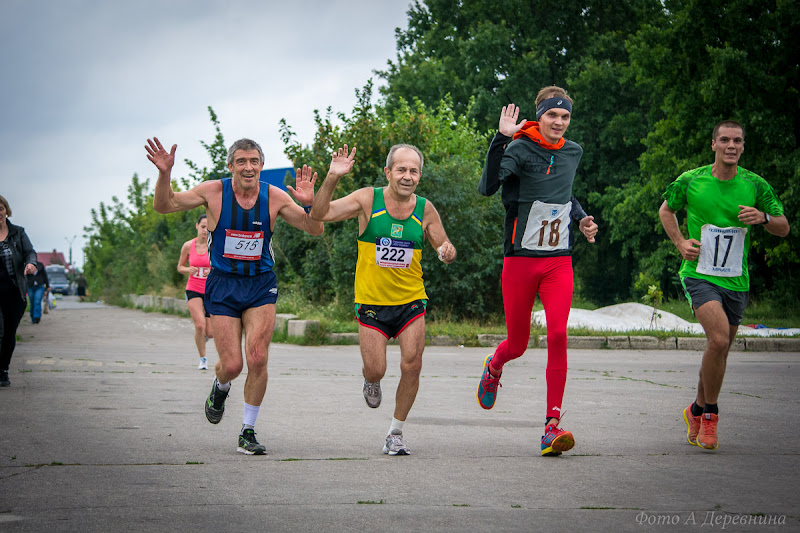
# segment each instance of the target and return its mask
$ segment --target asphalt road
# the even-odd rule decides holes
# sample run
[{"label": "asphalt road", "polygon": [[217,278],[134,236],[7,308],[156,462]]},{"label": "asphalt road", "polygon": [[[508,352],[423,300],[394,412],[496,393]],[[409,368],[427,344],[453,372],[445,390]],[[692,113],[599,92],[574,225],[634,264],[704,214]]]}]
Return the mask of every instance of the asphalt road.
[{"label": "asphalt road", "polygon": [[[390,346],[382,407],[367,409],[362,396],[359,347],[272,345],[270,353],[270,381],[256,430],[269,455],[247,456],[236,453],[236,437],[241,426],[243,376],[234,382],[223,421],[214,427],[205,420],[202,407],[213,378],[212,371],[198,371],[189,319],[75,301],[66,297],[38,326],[24,318],[10,372],[12,385],[0,391],[0,531],[404,531],[712,531],[800,531],[799,353],[731,353],[721,398],[720,448],[712,453],[687,444],[681,410],[693,399],[700,356],[699,351],[571,350],[563,426],[576,434],[576,448],[558,458],[540,458],[539,441],[543,425],[546,351],[533,349],[507,366],[495,409],[484,412],[474,398],[486,348],[427,347],[420,393],[403,431],[412,456],[391,458],[380,452],[391,418],[399,372],[399,348]],[[216,362],[216,353],[209,343],[210,361]]]}]

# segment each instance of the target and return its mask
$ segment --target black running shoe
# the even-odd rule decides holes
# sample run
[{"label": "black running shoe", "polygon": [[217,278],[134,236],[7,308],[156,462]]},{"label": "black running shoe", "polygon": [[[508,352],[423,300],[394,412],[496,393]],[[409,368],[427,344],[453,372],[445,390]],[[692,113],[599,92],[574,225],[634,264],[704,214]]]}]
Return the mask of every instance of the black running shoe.
[{"label": "black running shoe", "polygon": [[205,404],[205,414],[208,421],[213,424],[218,424],[223,416],[224,412],[225,401],[228,396],[230,389],[226,391],[222,391],[218,389],[218,381],[216,377],[212,385],[212,389]]},{"label": "black running shoe", "polygon": [[237,452],[246,454],[247,455],[266,455],[266,448],[256,440],[256,434],[253,429],[243,429],[242,432],[238,438],[238,445]]},{"label": "black running shoe", "polygon": [[10,386],[10,382],[9,375],[7,370],[3,370],[1,371],[0,372],[0,386],[1,386],[5,387]]}]

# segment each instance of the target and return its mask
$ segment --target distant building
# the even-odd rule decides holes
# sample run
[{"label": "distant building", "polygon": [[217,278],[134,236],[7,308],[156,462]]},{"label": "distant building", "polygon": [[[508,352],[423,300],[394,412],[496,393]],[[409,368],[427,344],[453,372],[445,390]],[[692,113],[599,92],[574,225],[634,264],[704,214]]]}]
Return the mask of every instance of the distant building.
[{"label": "distant building", "polygon": [[70,266],[66,260],[64,254],[54,249],[52,252],[37,252],[38,260],[46,266],[53,265],[53,264],[62,265],[69,267]]}]

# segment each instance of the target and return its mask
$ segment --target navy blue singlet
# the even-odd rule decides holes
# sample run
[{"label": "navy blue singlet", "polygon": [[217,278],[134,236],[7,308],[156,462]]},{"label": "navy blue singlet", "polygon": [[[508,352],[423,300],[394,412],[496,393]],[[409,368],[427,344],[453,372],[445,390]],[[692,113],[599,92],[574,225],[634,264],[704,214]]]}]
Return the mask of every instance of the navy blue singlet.
[{"label": "navy blue singlet", "polygon": [[260,182],[260,192],[255,204],[251,209],[245,210],[237,202],[233,191],[231,178],[221,179],[223,185],[222,206],[220,216],[215,229],[208,233],[209,250],[212,268],[230,274],[246,276],[253,276],[271,271],[274,264],[274,256],[272,246],[272,232],[270,228],[269,199],[269,183]]}]

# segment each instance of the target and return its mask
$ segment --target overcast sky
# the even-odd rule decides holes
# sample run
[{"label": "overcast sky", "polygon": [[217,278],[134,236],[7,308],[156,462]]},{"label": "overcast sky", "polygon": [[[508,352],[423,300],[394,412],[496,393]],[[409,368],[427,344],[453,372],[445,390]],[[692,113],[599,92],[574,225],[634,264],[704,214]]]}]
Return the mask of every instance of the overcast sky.
[{"label": "overcast sky", "polygon": [[314,133],[313,110],[332,106],[334,112],[350,112],[355,102],[355,90],[373,78],[377,86],[384,83],[372,72],[396,57],[395,27],[407,27],[408,0],[316,0],[297,2],[218,0],[141,0],[134,2],[35,0],[0,0],[0,191],[14,210],[11,222],[25,227],[37,251],[62,250],[68,258],[71,238],[74,264],[83,265],[84,227],[91,223],[91,210],[115,196],[125,199],[134,172],[153,183],[158,173],[145,156],[145,139],[156,135],[166,144],[179,144],[173,177],[186,175],[185,157],[205,167],[211,164],[199,141],[211,142],[214,132],[206,107],[213,106],[227,144],[241,137],[251,137],[263,146],[267,168],[290,166],[279,137],[278,120],[285,118],[303,144],[311,143]]}]

